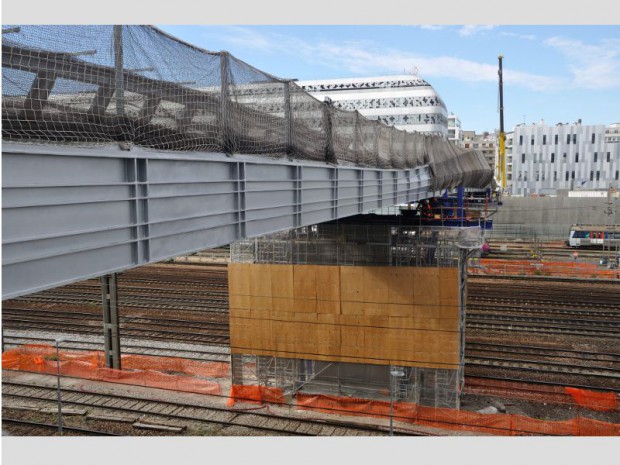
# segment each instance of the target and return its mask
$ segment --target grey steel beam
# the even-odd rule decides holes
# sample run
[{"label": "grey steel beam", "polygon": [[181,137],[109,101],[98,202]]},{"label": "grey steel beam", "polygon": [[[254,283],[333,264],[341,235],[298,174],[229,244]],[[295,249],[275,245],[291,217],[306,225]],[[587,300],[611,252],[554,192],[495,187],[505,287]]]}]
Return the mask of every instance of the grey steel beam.
[{"label": "grey steel beam", "polygon": [[140,265],[230,243],[237,240],[342,218],[382,207],[429,197],[430,176],[427,166],[405,170],[391,170],[263,158],[257,156],[199,152],[189,153],[155,151],[139,148],[126,151],[113,146],[84,148],[12,143],[4,143],[2,160],[3,260],[3,300],[85,279],[121,271]]}]

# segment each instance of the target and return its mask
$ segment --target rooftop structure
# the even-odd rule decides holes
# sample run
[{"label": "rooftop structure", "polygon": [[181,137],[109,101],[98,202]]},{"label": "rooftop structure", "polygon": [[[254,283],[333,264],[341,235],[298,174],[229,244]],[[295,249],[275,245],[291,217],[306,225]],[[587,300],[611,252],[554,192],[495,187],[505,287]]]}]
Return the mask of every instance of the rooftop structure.
[{"label": "rooftop structure", "polygon": [[362,77],[338,79],[297,81],[300,87],[321,101],[328,98],[334,103],[334,107],[345,110],[357,110],[367,118],[378,120],[387,125],[411,132],[413,131],[447,136],[448,130],[448,116],[445,104],[438,94],[428,82],[414,75],[394,75],[390,76]]}]

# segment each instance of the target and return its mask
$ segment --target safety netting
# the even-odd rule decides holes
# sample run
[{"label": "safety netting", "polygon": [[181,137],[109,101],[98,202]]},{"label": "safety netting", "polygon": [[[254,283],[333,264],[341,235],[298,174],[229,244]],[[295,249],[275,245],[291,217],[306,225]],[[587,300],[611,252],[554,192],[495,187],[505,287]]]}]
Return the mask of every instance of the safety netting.
[{"label": "safety netting", "polygon": [[338,109],[329,101],[321,102],[303,90],[293,80],[281,79],[253,67],[226,52],[211,52],[184,42],[152,26],[132,25],[115,26],[109,25],[23,25],[2,27],[2,70],[3,92],[2,106],[3,140],[11,141],[83,145],[118,143],[129,150],[134,145],[156,150],[224,152],[231,155],[240,153],[370,167],[403,169],[429,164],[434,190],[463,186],[483,188],[493,181],[493,173],[481,152],[458,148],[441,136],[407,132],[364,117],[358,112]]},{"label": "safety netting", "polygon": [[[299,409],[339,415],[372,417],[384,419],[392,417],[397,422],[446,430],[463,431],[492,435],[511,436],[547,435],[558,436],[620,436],[620,424],[611,423],[580,416],[565,420],[544,420],[516,414],[489,414],[448,408],[424,406],[408,402],[394,402],[390,408],[390,401],[375,400],[353,397],[335,396],[319,394],[305,394],[297,391],[293,404]],[[256,403],[260,399],[261,386],[238,386],[232,385],[230,406],[236,402],[247,402]],[[270,393],[277,397],[278,393]],[[268,399],[262,402],[269,403]]]},{"label": "safety netting", "polygon": [[166,389],[203,394],[220,395],[222,390],[217,379],[229,377],[229,367],[227,363],[219,362],[204,362],[174,357],[160,357],[140,355],[122,355],[122,370],[106,368],[103,353],[98,351],[74,351],[60,350],[57,358],[55,348],[47,345],[25,345],[6,351],[2,355],[2,369],[16,370],[57,375],[59,369],[61,376],[75,377],[92,380]]},{"label": "safety netting", "polygon": [[472,260],[468,269],[469,274],[474,275],[501,275],[544,276],[569,277],[580,278],[584,277],[597,279],[620,280],[620,270],[614,269],[601,268],[598,264],[581,262],[577,263],[573,261],[523,260],[514,260],[494,258],[485,258]]}]

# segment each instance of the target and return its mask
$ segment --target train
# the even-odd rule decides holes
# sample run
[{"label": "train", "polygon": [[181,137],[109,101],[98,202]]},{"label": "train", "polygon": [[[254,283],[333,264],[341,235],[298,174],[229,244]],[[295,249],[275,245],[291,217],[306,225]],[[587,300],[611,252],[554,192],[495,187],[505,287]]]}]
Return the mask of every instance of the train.
[{"label": "train", "polygon": [[576,248],[583,247],[603,247],[616,248],[620,247],[620,225],[599,225],[575,224],[570,227],[568,239],[566,243],[567,246]]}]

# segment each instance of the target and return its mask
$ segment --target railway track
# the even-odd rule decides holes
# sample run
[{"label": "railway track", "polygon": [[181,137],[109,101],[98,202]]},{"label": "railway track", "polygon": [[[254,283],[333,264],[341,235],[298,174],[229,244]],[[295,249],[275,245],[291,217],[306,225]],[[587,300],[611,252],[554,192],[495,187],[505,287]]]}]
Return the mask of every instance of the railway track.
[{"label": "railway track", "polygon": [[[59,426],[56,424],[45,423],[29,421],[15,418],[8,418],[3,414],[2,421],[3,429],[7,428],[11,435],[22,436],[48,436],[56,434]],[[76,435],[83,436],[120,436],[111,432],[67,426],[63,426],[63,434],[67,435],[68,432],[72,436]]]},{"label": "railway track", "polygon": [[[172,348],[163,346],[143,345],[130,342],[123,340],[122,349],[123,354],[145,355],[163,357],[177,357],[192,360],[210,362],[214,361],[219,362],[230,363],[230,356],[227,349],[224,351],[209,350],[202,348],[197,348],[195,344],[193,349],[187,349],[176,347]],[[54,343],[55,339],[47,337],[17,336],[9,335],[5,334],[3,338],[4,350],[8,350],[19,347],[25,344],[45,344],[50,345]],[[104,351],[104,342],[87,341],[76,339],[71,339],[65,337],[62,344],[63,350],[87,351]]]},{"label": "railway track", "polygon": [[[139,396],[102,393],[66,388],[61,389],[63,405],[70,405],[112,412],[137,414],[155,418],[185,422],[195,422],[224,427],[239,427],[274,435],[305,436],[384,435],[388,432],[385,427],[345,421],[298,418],[253,410],[232,409],[221,407],[200,405],[186,402],[147,399]],[[3,380],[2,387],[3,400],[33,401],[38,405],[56,405],[56,387]],[[406,431],[399,427],[394,433],[400,435],[423,435],[416,431]]]},{"label": "railway track", "polygon": [[[543,379],[545,373],[555,376],[563,370],[553,368],[553,361],[578,365],[592,362],[594,369],[603,366],[617,367],[614,351],[620,352],[620,284],[573,278],[471,276],[468,283],[467,336],[491,344],[498,336],[509,345],[513,341],[512,349],[466,344],[466,370],[483,370],[488,374],[496,372],[510,378],[510,369],[515,377]],[[226,346],[228,342],[227,277],[225,266],[175,265],[151,265],[123,273],[119,280],[122,337],[145,341],[145,343],[122,344],[124,353],[177,356],[199,360],[222,360],[221,354],[208,354],[199,350],[175,351],[143,347],[148,339],[158,344],[169,342]],[[100,284],[98,280],[90,280],[6,302],[2,319],[6,328],[16,331],[33,330],[80,335],[101,335]],[[576,340],[583,340],[585,345],[598,340],[610,348],[589,358],[574,350]],[[551,344],[564,350],[560,353],[515,349],[515,345],[543,346]],[[66,347],[82,350],[100,350],[101,345],[75,341]],[[577,372],[566,373],[570,385],[587,384]],[[9,337],[5,341],[8,347],[14,347],[21,340]],[[527,365],[518,366],[519,361]]]}]

